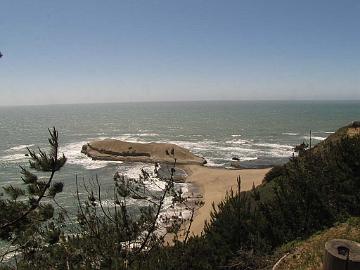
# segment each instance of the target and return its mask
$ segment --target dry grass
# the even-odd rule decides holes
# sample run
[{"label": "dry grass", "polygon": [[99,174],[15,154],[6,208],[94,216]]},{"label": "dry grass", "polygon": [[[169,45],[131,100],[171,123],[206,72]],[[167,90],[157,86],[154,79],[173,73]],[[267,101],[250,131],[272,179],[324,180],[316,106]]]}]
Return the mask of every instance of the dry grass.
[{"label": "dry grass", "polygon": [[277,252],[280,258],[282,254],[290,253],[278,266],[275,270],[322,270],[322,261],[324,253],[324,245],[328,240],[336,238],[342,238],[360,242],[360,218],[350,218],[347,222],[338,225],[334,227],[318,233],[312,236],[308,239],[304,241],[290,243],[283,247]]}]

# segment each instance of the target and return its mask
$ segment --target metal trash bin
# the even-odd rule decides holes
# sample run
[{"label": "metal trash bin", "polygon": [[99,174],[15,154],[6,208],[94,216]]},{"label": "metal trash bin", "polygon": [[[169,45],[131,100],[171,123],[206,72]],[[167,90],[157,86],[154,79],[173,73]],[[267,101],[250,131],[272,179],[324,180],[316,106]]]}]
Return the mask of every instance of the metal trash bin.
[{"label": "metal trash bin", "polygon": [[325,247],[324,266],[323,270],[360,270],[360,243],[344,239],[333,239],[326,242]]}]

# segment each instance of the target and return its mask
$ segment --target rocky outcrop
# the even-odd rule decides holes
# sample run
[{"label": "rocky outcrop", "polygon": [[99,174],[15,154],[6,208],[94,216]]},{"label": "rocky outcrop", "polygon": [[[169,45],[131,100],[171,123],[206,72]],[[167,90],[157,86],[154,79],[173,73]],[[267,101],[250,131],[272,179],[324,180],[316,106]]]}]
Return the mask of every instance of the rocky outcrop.
[{"label": "rocky outcrop", "polygon": [[[173,180],[176,182],[184,182],[188,176],[185,170],[182,169],[177,167],[174,168],[174,166],[169,164],[162,164],[158,170],[157,172],[157,176],[162,180],[170,180],[172,175]],[[172,170],[173,168],[173,172]]]},{"label": "rocky outcrop", "polygon": [[83,146],[81,152],[95,160],[124,161],[130,162],[161,163],[174,164],[174,158],[176,158],[177,164],[197,164],[202,165],[206,163],[205,159],[192,153],[187,149],[181,147],[174,144],[164,143],[138,143],[128,142],[112,139],[107,139],[103,140],[90,142]]},{"label": "rocky outcrop", "polygon": [[259,158],[252,160],[244,160],[244,161],[233,159],[230,164],[231,164],[231,168],[232,167],[239,169],[257,169],[272,168],[272,167],[285,164],[289,159],[290,158],[286,158],[266,157],[259,157]]}]

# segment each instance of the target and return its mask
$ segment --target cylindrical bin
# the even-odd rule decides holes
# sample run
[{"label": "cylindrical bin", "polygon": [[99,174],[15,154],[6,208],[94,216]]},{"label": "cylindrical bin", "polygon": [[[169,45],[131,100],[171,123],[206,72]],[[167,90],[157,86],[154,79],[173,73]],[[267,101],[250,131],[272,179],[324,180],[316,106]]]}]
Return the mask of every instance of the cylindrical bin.
[{"label": "cylindrical bin", "polygon": [[360,244],[356,242],[348,240],[342,239],[333,239],[326,242],[325,247],[324,267],[323,270],[360,270]]}]

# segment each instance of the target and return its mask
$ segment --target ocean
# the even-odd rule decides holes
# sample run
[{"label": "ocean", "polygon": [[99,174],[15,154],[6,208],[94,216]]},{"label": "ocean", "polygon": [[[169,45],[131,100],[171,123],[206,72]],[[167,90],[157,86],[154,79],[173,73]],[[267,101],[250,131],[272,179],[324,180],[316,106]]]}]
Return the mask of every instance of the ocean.
[{"label": "ocean", "polygon": [[[92,140],[112,138],[136,142],[171,142],[187,148],[193,152],[204,157],[208,161],[207,166],[228,167],[233,156],[242,160],[255,160],[261,158],[281,158],[286,159],[292,156],[294,146],[304,141],[309,142],[309,131],[312,131],[313,144],[320,142],[340,127],[360,118],[360,101],[205,101],[199,102],[133,103],[39,106],[0,107],[0,185],[21,183],[19,165],[27,165],[26,148],[47,147],[48,129],[54,126],[59,130],[61,150],[68,159],[67,165],[56,175],[56,181],[62,181],[65,185],[63,193],[59,195],[59,202],[66,207],[71,208],[75,206],[75,177],[90,179],[97,175],[104,191],[111,191],[114,173],[118,171],[130,177],[137,177],[141,168],[153,169],[151,164],[132,164],[116,162],[94,161],[80,153],[82,145]],[[133,200],[134,206],[140,202]],[[181,187],[186,190],[186,184]]]}]

